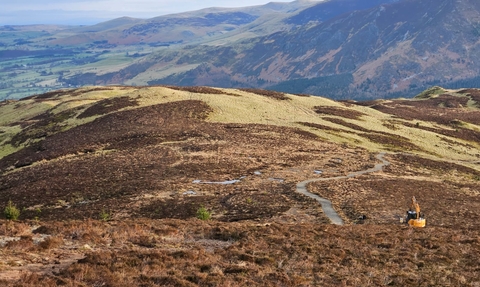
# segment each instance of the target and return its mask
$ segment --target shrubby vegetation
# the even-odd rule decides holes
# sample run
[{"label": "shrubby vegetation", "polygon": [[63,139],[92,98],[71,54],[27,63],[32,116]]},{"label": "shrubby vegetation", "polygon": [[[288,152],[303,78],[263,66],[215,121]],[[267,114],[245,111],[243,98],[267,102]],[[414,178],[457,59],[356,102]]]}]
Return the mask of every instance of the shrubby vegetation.
[{"label": "shrubby vegetation", "polygon": [[17,220],[19,217],[21,212],[20,211],[12,202],[10,199],[7,205],[4,210],[4,214],[7,220]]},{"label": "shrubby vegetation", "polygon": [[205,207],[201,206],[197,211],[197,218],[203,220],[209,220],[211,218],[211,214]]}]

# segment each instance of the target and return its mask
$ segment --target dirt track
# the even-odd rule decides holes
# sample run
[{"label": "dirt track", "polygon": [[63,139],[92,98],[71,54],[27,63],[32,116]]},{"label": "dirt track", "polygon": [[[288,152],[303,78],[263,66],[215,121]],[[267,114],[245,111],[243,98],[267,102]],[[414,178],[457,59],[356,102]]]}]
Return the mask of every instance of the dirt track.
[{"label": "dirt track", "polygon": [[308,191],[306,187],[308,183],[319,181],[324,181],[341,179],[345,179],[354,177],[368,173],[374,172],[381,171],[383,167],[388,165],[391,163],[383,158],[386,153],[379,153],[376,158],[383,162],[382,163],[377,164],[372,168],[351,173],[345,176],[341,176],[325,178],[319,178],[309,179],[301,182],[297,184],[296,188],[296,192],[300,193],[316,200],[322,205],[322,209],[326,216],[330,219],[333,224],[338,225],[343,225],[343,221],[333,208],[331,202],[327,199],[319,196]]}]

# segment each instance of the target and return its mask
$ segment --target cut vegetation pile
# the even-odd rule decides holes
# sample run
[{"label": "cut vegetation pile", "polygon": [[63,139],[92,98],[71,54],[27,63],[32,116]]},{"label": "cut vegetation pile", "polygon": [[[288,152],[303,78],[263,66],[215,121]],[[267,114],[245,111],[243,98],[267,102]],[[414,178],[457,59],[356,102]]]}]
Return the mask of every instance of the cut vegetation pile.
[{"label": "cut vegetation pile", "polygon": [[[3,221],[0,230],[0,281],[5,286],[229,286],[247,285],[260,286],[359,285],[478,286],[479,232],[477,224],[480,207],[480,129],[479,92],[475,89],[425,94],[415,99],[368,102],[337,102],[317,97],[300,96],[259,90],[241,90],[200,87],[160,87],[96,87],[59,91],[0,104],[0,204],[15,206],[20,212],[19,221]],[[309,185],[309,190],[329,199],[346,224],[342,227],[332,226],[316,201],[295,192],[296,183],[307,179],[336,177],[371,168],[378,163],[375,153],[386,150],[390,165],[382,171],[347,179],[316,182]],[[427,229],[412,229],[400,223],[413,195],[417,197],[427,217]]]}]

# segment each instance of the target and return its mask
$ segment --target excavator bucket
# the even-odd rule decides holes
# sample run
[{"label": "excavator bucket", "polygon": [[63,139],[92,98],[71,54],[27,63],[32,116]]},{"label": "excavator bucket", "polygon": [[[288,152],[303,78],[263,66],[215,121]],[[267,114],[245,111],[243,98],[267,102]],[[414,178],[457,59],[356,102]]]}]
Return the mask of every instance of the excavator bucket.
[{"label": "excavator bucket", "polygon": [[409,225],[415,227],[425,227],[426,223],[426,219],[422,218],[418,218],[420,219],[410,219],[408,222]]}]

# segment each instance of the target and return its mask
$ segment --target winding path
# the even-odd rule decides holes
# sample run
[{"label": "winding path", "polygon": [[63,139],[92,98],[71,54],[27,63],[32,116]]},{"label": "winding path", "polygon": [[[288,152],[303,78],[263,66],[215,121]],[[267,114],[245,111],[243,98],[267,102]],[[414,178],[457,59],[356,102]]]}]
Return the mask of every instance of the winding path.
[{"label": "winding path", "polygon": [[320,178],[310,179],[300,182],[296,186],[296,192],[300,193],[316,200],[321,204],[324,214],[330,219],[333,224],[339,225],[343,225],[343,221],[333,208],[331,202],[327,199],[321,197],[308,191],[306,187],[309,183],[319,181],[326,181],[331,180],[352,178],[361,175],[368,173],[374,172],[381,171],[383,167],[388,165],[391,163],[383,158],[386,153],[380,153],[375,156],[379,160],[383,162],[378,164],[377,164],[372,168],[365,170],[354,172],[349,174],[345,176],[341,176],[326,178]]}]

